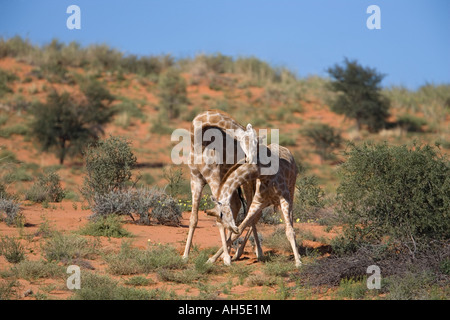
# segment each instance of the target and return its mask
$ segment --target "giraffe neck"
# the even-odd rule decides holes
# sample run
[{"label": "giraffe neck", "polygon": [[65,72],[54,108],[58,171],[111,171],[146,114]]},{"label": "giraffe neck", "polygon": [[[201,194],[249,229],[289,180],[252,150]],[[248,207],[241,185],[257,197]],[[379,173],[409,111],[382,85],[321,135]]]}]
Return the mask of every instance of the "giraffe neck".
[{"label": "giraffe neck", "polygon": [[231,174],[227,174],[222,181],[219,187],[218,193],[219,197],[218,196],[219,201],[223,201],[227,203],[230,201],[234,191],[240,186],[246,182],[250,180],[256,179],[260,174],[260,167],[256,164],[239,164],[229,170],[233,170]]},{"label": "giraffe neck", "polygon": [[233,139],[235,139],[240,135],[242,135],[245,131],[244,127],[236,121],[229,115],[221,111],[217,110],[208,110],[198,115],[193,119],[191,127],[191,136],[192,140],[196,131],[201,130],[208,127],[213,127],[221,129],[225,131],[229,130],[229,132]]}]

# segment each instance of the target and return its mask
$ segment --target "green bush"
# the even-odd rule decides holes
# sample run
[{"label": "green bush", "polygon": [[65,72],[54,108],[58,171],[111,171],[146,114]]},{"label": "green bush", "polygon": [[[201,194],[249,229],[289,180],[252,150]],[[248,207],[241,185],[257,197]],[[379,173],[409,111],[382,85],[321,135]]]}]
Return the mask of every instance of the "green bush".
[{"label": "green bush", "polygon": [[29,281],[46,278],[54,278],[56,277],[61,278],[65,276],[65,270],[63,266],[59,266],[56,262],[49,262],[42,260],[36,261],[24,260],[14,266],[13,271],[19,278],[25,279]]},{"label": "green bush", "polygon": [[347,160],[340,168],[341,183],[338,189],[338,211],[345,225],[344,231],[345,237],[354,247],[359,243],[368,242],[377,243],[387,239],[391,242],[406,246],[413,253],[432,240],[448,240],[450,236],[450,168],[448,160],[437,148],[425,145],[414,144],[410,149],[406,146],[390,146],[386,144],[365,144],[359,146],[351,145]]},{"label": "green bush", "polygon": [[331,102],[331,110],[339,114],[343,114],[347,117],[355,119],[357,124],[358,130],[364,125],[368,126],[369,131],[378,131],[384,127],[389,114],[390,100],[381,94],[381,82],[384,76],[375,69],[361,66],[356,60],[352,61],[345,59],[343,66],[336,65],[328,69],[328,72],[333,79],[330,85],[331,90],[338,93],[337,98]]},{"label": "green bush", "polygon": [[93,257],[97,252],[98,243],[77,235],[65,235],[61,233],[55,232],[53,236],[45,241],[41,246],[43,251],[43,255],[49,262],[54,261],[59,261],[70,264],[75,259],[88,259]]},{"label": "green bush", "polygon": [[51,172],[47,174],[40,176],[38,179],[26,193],[25,198],[34,202],[61,202],[65,196],[65,192],[61,185],[59,175],[55,172]]},{"label": "green bush", "polygon": [[147,290],[127,287],[125,286],[119,285],[119,282],[106,275],[99,275],[89,272],[83,272],[81,276],[81,282],[82,284],[80,289],[75,291],[75,293],[72,299],[77,300],[151,300],[174,299],[178,298],[174,292],[168,292],[162,289]]},{"label": "green bush", "polygon": [[7,85],[11,82],[15,81],[18,78],[15,75],[3,70],[4,69],[0,69],[0,96],[1,98],[4,94],[12,92],[12,89]]},{"label": "green bush", "polygon": [[121,218],[117,216],[111,216],[100,217],[91,221],[79,231],[82,235],[99,236],[118,238],[126,237],[130,237],[133,235],[125,229],[123,227],[121,223]]},{"label": "green bush", "polygon": [[180,269],[184,268],[185,264],[182,258],[174,248],[168,245],[149,245],[149,249],[142,250],[132,247],[130,241],[124,241],[121,246],[121,249],[118,253],[114,253],[106,256],[106,261],[108,265],[109,272],[115,275],[126,275],[151,272],[160,269]]},{"label": "green bush", "polygon": [[8,262],[13,263],[18,263],[25,259],[25,250],[20,241],[12,237],[7,236],[5,237],[0,238],[0,255],[4,256]]},{"label": "green bush", "polygon": [[315,148],[316,153],[320,156],[322,160],[333,159],[333,155],[332,152],[342,144],[342,138],[339,132],[332,127],[327,124],[317,123],[318,124],[313,124],[301,131],[303,134]]},{"label": "green bush", "polygon": [[324,207],[324,193],[322,189],[319,185],[316,176],[301,175],[296,182],[296,195],[294,199],[294,205],[293,212],[294,218],[297,218],[305,222],[309,219],[315,216],[315,213],[320,209]]},{"label": "green bush", "polygon": [[397,124],[398,124],[402,130],[409,132],[422,132],[422,127],[427,124],[426,120],[422,118],[416,117],[412,115],[408,114],[404,114],[406,115],[399,116],[397,120]]},{"label": "green bush", "polygon": [[132,173],[131,171],[136,163],[137,159],[133,153],[131,147],[131,143],[123,138],[111,136],[107,139],[98,141],[97,143],[89,145],[85,152],[86,174],[81,192],[92,206],[95,195],[104,195],[111,191],[116,191],[124,187],[127,183],[131,181]]}]

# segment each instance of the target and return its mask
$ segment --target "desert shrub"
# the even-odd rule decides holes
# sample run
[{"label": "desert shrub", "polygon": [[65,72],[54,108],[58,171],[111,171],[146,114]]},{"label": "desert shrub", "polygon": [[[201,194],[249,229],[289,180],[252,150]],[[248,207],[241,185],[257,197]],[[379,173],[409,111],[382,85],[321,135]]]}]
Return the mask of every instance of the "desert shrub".
[{"label": "desert shrub", "polygon": [[125,284],[136,287],[139,286],[147,286],[153,284],[155,284],[155,281],[151,279],[146,278],[142,276],[133,276],[125,281]]},{"label": "desert shrub", "polygon": [[305,136],[314,147],[316,152],[321,158],[322,160],[333,159],[333,155],[332,152],[342,144],[342,138],[339,132],[332,127],[327,124],[321,123],[316,123],[318,124],[313,124],[302,130],[303,135]]},{"label": "desert shrub", "polygon": [[72,299],[77,300],[152,300],[173,299],[178,298],[174,292],[170,292],[160,289],[148,290],[140,289],[119,285],[119,282],[106,275],[100,275],[89,272],[83,272],[81,278],[82,285],[80,289],[75,291],[75,293]]},{"label": "desert shrub", "polygon": [[410,149],[406,146],[390,146],[386,144],[365,144],[359,146],[351,145],[347,160],[340,168],[341,183],[338,188],[338,212],[344,223],[344,238],[356,248],[359,243],[378,243],[387,237],[392,242],[408,248],[412,254],[433,240],[440,241],[450,239],[450,167],[447,158],[441,154],[439,149],[426,145],[422,146],[415,143]]},{"label": "desert shrub", "polygon": [[23,224],[23,217],[20,212],[20,204],[15,201],[15,200],[2,197],[0,197],[0,220],[1,220],[5,221],[8,226],[19,226]]},{"label": "desert shrub", "polygon": [[182,258],[174,248],[168,245],[149,245],[148,249],[142,250],[132,247],[130,240],[122,242],[120,251],[109,255],[105,258],[108,265],[109,272],[116,275],[126,275],[151,272],[160,269],[179,269],[184,268],[185,264]]},{"label": "desert shrub", "polygon": [[9,199],[10,197],[9,193],[8,193],[4,184],[0,182],[0,199]]},{"label": "desert shrub", "polygon": [[167,118],[171,119],[178,118],[181,112],[183,106],[188,103],[186,84],[185,80],[181,77],[179,73],[176,69],[172,68],[161,74],[159,79],[158,86],[158,90],[159,106],[161,111]]},{"label": "desert shrub", "polygon": [[0,238],[0,255],[4,256],[8,262],[13,263],[18,263],[25,259],[25,250],[20,241],[12,237],[5,236]]},{"label": "desert shrub", "polygon": [[143,76],[147,76],[155,74],[159,74],[174,65],[174,59],[170,55],[154,56],[146,56],[138,57],[134,55],[129,55],[122,58],[120,62],[121,69],[127,72],[138,74]]},{"label": "desert shrub", "polygon": [[129,188],[127,189],[113,190],[103,195],[97,194],[94,199],[92,207],[93,217],[113,215],[128,215],[133,218],[133,213],[139,216],[139,223],[146,224],[150,224],[151,217],[155,219],[160,223],[164,225],[171,225],[178,226],[181,218],[181,210],[179,204],[169,195],[163,191],[156,188],[146,189],[148,188],[141,188],[135,189]]},{"label": "desert shrub", "polygon": [[60,266],[55,262],[49,262],[42,260],[34,261],[24,260],[14,266],[12,270],[15,275],[20,278],[25,279],[29,281],[33,281],[38,279],[60,277],[64,277],[65,273],[64,267]]},{"label": "desert shrub", "polygon": [[366,281],[367,280],[363,278],[363,279],[358,281],[353,279],[342,279],[339,285],[339,287],[337,293],[337,297],[341,299],[349,298],[350,299],[363,299],[367,295],[369,291],[367,287]]},{"label": "desert shrub", "polygon": [[19,135],[25,135],[28,133],[29,129],[28,127],[22,124],[17,124],[10,126],[0,129],[0,137],[8,138],[9,137],[12,135],[16,134]]},{"label": "desert shrub", "polygon": [[296,194],[294,199],[294,203],[293,214],[294,218],[299,219],[304,222],[312,218],[316,217],[316,213],[325,206],[324,197],[324,192],[318,183],[316,176],[312,176],[300,174],[302,175],[297,179],[296,184]]},{"label": "desert shrub", "polygon": [[0,300],[4,301],[5,300],[19,299],[20,296],[18,292],[19,290],[20,284],[15,278],[14,280],[10,280],[0,281]]},{"label": "desert shrub", "polygon": [[245,75],[250,78],[254,85],[261,86],[266,84],[277,83],[281,83],[292,82],[296,80],[296,76],[289,71],[283,68],[279,68],[273,67],[267,63],[255,57],[239,57],[234,62],[233,69],[236,73]]},{"label": "desert shrub", "polygon": [[185,197],[186,195],[190,196],[190,185],[183,176],[183,172],[181,168],[173,166],[166,168],[168,167],[163,168],[163,178],[168,182],[165,189],[168,194],[173,197],[181,196]]},{"label": "desert shrub", "polygon": [[110,191],[116,191],[124,187],[126,183],[131,181],[132,173],[131,171],[137,160],[131,149],[131,143],[123,138],[111,136],[107,139],[98,141],[97,143],[89,145],[85,152],[86,174],[81,192],[91,205],[95,195],[104,195]]},{"label": "desert shrub", "polygon": [[12,89],[7,85],[11,82],[15,81],[17,78],[17,76],[2,69],[0,69],[0,96],[1,98],[4,94],[12,92]]},{"label": "desert shrub", "polygon": [[154,204],[152,209],[151,216],[157,220],[160,224],[178,226],[180,223],[181,216],[181,212],[180,208],[175,200],[170,196],[163,192],[156,195]]},{"label": "desert shrub", "polygon": [[108,215],[110,216],[100,217],[101,218],[91,220],[88,224],[81,228],[80,232],[82,235],[99,236],[118,238],[126,237],[130,237],[133,235],[125,229],[123,227],[121,223],[121,218],[117,216]]},{"label": "desert shrub", "polygon": [[65,190],[62,188],[59,175],[55,172],[51,172],[41,176],[38,179],[26,193],[25,198],[32,201],[37,202],[61,202],[65,196]]},{"label": "desert shrub", "polygon": [[165,124],[164,116],[160,115],[159,114],[158,118],[152,121],[151,124],[150,132],[155,133],[159,135],[171,135],[175,129]]},{"label": "desert shrub", "polygon": [[139,109],[139,108],[135,102],[131,100],[123,98],[122,102],[113,106],[113,108],[117,114],[123,113],[127,114],[131,117],[139,118],[140,119],[144,120],[145,116],[141,109]]},{"label": "desert shrub", "polygon": [[265,262],[263,272],[268,276],[279,276],[283,277],[287,276],[289,272],[293,271],[295,267],[294,267],[292,263],[287,257],[283,256],[272,256],[269,261]]},{"label": "desert shrub", "polygon": [[[198,55],[191,61],[186,61],[185,60],[186,64],[190,64],[191,73],[195,76],[199,76],[203,75],[202,73],[210,72],[214,73],[221,74],[232,71],[233,64],[232,57],[224,55],[218,53],[216,54],[207,55],[203,54]],[[199,71],[199,67],[200,68],[204,69]],[[183,64],[183,61],[180,63]]]},{"label": "desert shrub", "polygon": [[134,205],[135,191],[131,189],[112,190],[104,194],[95,194],[91,208],[93,213],[93,217],[98,217],[102,216],[105,217],[111,215],[127,215],[133,218],[132,214],[134,211]]},{"label": "desert shrub", "polygon": [[45,241],[41,246],[43,251],[43,255],[47,261],[60,261],[69,264],[76,259],[92,258],[97,252],[98,243],[75,234],[65,235],[56,231],[53,236]]},{"label": "desert shrub", "polygon": [[404,114],[404,115],[398,117],[397,122],[397,123],[402,129],[403,130],[407,132],[420,132],[422,131],[422,127],[427,124],[426,120],[422,118],[416,117],[412,115],[408,114]]},{"label": "desert shrub", "polygon": [[8,57],[6,56],[15,57],[24,56],[28,54],[34,50],[33,46],[28,39],[23,39],[19,36],[15,36],[6,40],[2,38],[0,40],[0,57]]}]

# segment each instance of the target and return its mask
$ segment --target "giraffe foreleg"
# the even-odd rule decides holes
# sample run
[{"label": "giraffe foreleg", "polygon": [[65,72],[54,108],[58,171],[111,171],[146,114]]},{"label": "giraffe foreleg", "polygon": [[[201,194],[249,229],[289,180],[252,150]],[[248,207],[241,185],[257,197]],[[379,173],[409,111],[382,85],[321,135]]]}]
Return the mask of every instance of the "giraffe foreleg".
[{"label": "giraffe foreleg", "polygon": [[201,179],[191,175],[191,182],[192,204],[192,209],[190,219],[189,230],[187,239],[185,249],[183,256],[183,259],[187,260],[189,255],[190,248],[191,248],[193,237],[194,232],[198,222],[198,209],[203,188],[205,184]]}]

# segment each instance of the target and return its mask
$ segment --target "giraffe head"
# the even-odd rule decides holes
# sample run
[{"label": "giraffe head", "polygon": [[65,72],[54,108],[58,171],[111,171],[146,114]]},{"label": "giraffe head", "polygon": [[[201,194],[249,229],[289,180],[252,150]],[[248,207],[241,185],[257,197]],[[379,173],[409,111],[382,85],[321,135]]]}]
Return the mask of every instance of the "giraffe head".
[{"label": "giraffe head", "polygon": [[259,140],[255,130],[253,129],[251,123],[247,124],[246,131],[243,131],[238,137],[239,142],[240,140],[240,145],[244,152],[246,156],[246,162],[254,164],[257,160],[257,147]]},{"label": "giraffe head", "polygon": [[206,210],[206,213],[211,216],[215,216],[218,222],[223,223],[224,227],[237,234],[239,233],[239,230],[235,223],[233,213],[228,198],[220,201],[215,199],[216,198],[211,197],[215,204],[215,207],[212,209]]}]

